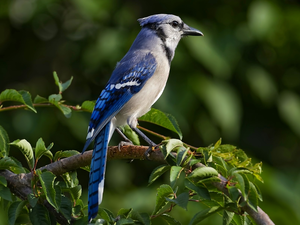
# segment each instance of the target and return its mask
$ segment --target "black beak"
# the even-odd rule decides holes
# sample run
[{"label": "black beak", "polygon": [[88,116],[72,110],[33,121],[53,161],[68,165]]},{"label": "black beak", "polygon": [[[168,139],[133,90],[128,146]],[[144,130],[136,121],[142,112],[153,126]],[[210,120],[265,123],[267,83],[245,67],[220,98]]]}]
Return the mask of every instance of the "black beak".
[{"label": "black beak", "polygon": [[194,28],[187,26],[189,25],[184,24],[183,29],[182,28],[183,34],[181,35],[186,36],[204,36],[202,32]]}]

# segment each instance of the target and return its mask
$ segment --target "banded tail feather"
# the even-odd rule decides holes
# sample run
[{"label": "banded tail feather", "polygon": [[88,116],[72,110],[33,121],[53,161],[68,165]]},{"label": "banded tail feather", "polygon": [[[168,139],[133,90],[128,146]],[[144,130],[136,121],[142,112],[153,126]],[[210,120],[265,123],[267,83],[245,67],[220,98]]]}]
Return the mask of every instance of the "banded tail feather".
[{"label": "banded tail feather", "polygon": [[98,210],[98,206],[102,201],[104,186],[105,172],[107,153],[108,144],[114,130],[114,125],[110,120],[103,128],[100,132],[95,139],[94,148],[91,164],[89,180],[88,197],[88,220],[90,221],[97,216]]}]

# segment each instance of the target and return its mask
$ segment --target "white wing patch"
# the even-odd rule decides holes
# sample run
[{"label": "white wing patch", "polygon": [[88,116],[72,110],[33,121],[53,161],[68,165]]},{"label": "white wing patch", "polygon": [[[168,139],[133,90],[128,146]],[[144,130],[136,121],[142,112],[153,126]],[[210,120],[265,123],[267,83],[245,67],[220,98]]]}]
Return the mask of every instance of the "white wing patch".
[{"label": "white wing patch", "polygon": [[122,83],[115,84],[111,84],[110,86],[110,90],[112,90],[114,88],[118,89],[128,86],[138,86],[142,83],[138,83],[137,81],[131,81],[124,83],[120,84]]},{"label": "white wing patch", "polygon": [[[92,128],[91,131],[88,132],[86,139],[88,139],[92,137],[94,133],[94,128]],[[89,129],[89,128],[88,127],[88,129]]]}]

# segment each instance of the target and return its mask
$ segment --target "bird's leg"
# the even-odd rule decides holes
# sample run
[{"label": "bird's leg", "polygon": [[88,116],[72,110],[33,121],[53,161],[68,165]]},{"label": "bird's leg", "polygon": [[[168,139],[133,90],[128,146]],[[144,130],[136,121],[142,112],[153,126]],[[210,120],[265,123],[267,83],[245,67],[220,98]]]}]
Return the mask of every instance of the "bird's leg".
[{"label": "bird's leg", "polygon": [[144,153],[146,158],[149,159],[149,156],[150,152],[154,150],[154,148],[158,145],[156,144],[151,140],[140,130],[136,127],[131,127],[132,131],[133,130],[139,135],[149,144],[149,148],[147,149],[145,153]]},{"label": "bird's leg", "polygon": [[127,145],[133,145],[132,141],[126,137],[126,136],[117,126],[116,130],[119,134],[125,141],[121,141],[118,145],[118,148],[120,152],[120,147]]}]

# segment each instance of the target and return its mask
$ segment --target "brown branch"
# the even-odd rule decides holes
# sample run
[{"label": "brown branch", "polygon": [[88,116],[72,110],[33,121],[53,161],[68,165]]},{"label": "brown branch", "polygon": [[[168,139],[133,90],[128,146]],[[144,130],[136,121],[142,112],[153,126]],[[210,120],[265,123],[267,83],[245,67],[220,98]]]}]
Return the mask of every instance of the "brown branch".
[{"label": "brown branch", "polygon": [[[78,168],[90,165],[90,163],[92,156],[92,150],[84,152],[86,153],[80,154],[70,157],[62,159],[40,168],[39,169],[43,170],[47,170],[58,176],[70,171],[78,169]],[[32,192],[30,186],[30,182],[32,177],[31,173],[25,174],[14,174],[10,171],[4,170],[5,171],[0,171],[0,175],[5,177],[12,192],[22,199],[26,199],[28,194]],[[122,146],[120,150],[119,150],[118,146],[109,147],[108,152],[108,160],[117,159],[135,159],[144,160],[146,159],[144,154],[148,147],[149,146],[136,146],[131,145],[127,146]],[[274,225],[274,224],[267,214],[259,207],[257,212],[255,211],[246,204],[242,209],[249,214],[258,225]],[[220,182],[215,182],[214,185],[217,189],[223,192],[224,194],[229,195],[226,185],[228,181],[227,179],[219,174]],[[150,154],[149,159],[155,161],[166,163],[163,155],[159,149],[158,149]],[[204,167],[205,165],[198,163],[193,166],[196,167]],[[241,195],[241,202],[245,201]]]}]

